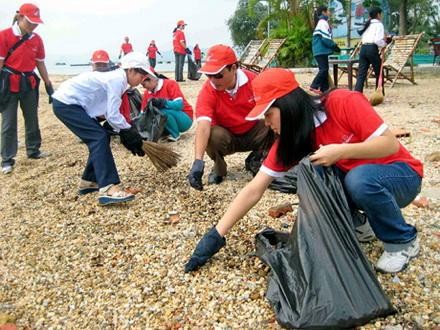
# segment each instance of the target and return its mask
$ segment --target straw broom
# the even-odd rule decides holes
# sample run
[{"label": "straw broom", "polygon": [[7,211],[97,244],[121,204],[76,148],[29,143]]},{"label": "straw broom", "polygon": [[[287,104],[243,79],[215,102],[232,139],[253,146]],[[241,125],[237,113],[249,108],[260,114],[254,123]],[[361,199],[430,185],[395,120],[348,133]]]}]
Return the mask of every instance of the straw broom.
[{"label": "straw broom", "polygon": [[381,104],[384,100],[383,87],[383,71],[384,55],[382,52],[381,61],[380,72],[378,82],[378,86],[375,91],[371,96],[369,100],[371,105],[374,106]]},{"label": "straw broom", "polygon": [[154,142],[148,141],[143,141],[143,150],[149,158],[157,170],[161,172],[167,171],[169,169],[176,166],[180,158],[180,155],[163,145]]}]

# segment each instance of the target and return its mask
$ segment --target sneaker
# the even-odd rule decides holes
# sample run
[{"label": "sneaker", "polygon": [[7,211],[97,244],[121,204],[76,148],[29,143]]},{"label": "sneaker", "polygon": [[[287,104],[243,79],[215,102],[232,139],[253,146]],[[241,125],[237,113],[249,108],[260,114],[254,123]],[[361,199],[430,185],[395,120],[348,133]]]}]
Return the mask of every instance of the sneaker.
[{"label": "sneaker", "polygon": [[208,184],[219,184],[223,181],[223,177],[218,175],[214,172],[211,172],[208,177]]},{"label": "sneaker", "polygon": [[355,231],[358,241],[362,243],[367,243],[372,241],[376,239],[376,236],[371,227],[367,219],[366,222],[363,224],[355,228]]},{"label": "sneaker", "polygon": [[315,94],[320,95],[322,95],[322,92],[320,90],[310,87],[309,86],[309,91],[310,91]]},{"label": "sneaker", "polygon": [[84,195],[95,192],[99,191],[99,188],[96,182],[89,181],[85,180],[82,179],[79,186],[78,195]]},{"label": "sneaker", "polygon": [[405,269],[409,263],[410,260],[418,255],[420,250],[419,244],[417,239],[405,249],[399,251],[393,252],[384,251],[378,261],[376,265],[376,269],[381,272],[386,273],[396,273],[401,271]]},{"label": "sneaker", "polygon": [[36,154],[28,156],[28,158],[33,159],[40,159],[49,157],[51,154],[47,152],[42,152],[40,151]]},{"label": "sneaker", "polygon": [[167,140],[173,142],[178,142],[176,141],[180,140],[180,135],[177,137],[172,137],[170,134],[167,138]]},{"label": "sneaker", "polygon": [[2,173],[5,175],[12,173],[13,169],[13,166],[11,165],[6,165],[2,166]]},{"label": "sneaker", "polygon": [[99,190],[99,194],[98,201],[100,205],[108,205],[117,203],[121,203],[131,201],[135,199],[134,195],[124,190],[120,190],[115,192],[110,195],[108,192],[109,190],[113,185],[109,185],[105,187],[100,189]]}]

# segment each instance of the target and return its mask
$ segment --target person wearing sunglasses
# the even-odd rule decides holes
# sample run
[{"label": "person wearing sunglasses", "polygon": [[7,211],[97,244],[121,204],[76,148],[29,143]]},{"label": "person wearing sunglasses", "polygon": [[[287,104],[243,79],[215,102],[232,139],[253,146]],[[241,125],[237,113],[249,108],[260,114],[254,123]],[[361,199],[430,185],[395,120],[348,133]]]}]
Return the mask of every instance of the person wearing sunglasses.
[{"label": "person wearing sunglasses", "polygon": [[153,99],[153,105],[159,108],[166,115],[167,119],[165,129],[168,134],[168,140],[174,142],[180,140],[181,133],[185,132],[191,128],[193,120],[193,109],[184,96],[176,80],[160,78],[154,74],[148,74],[141,84],[145,89],[142,101],[141,109],[145,109],[147,104],[150,99]]},{"label": "person wearing sunglasses", "polygon": [[207,53],[206,61],[199,71],[209,77],[200,90],[196,105],[196,116],[197,126],[195,136],[195,159],[188,176],[189,184],[197,190],[203,190],[202,178],[204,171],[204,160],[205,151],[214,162],[213,170],[208,177],[208,184],[220,184],[223,180],[227,173],[227,166],[224,157],[237,152],[261,151],[270,141],[269,128],[265,126],[263,121],[248,121],[244,119],[255,104],[251,82],[255,78],[256,74],[240,68],[236,55],[231,47],[220,44],[210,48]]},{"label": "person wearing sunglasses", "polygon": [[256,100],[256,105],[246,118],[251,121],[264,118],[265,122],[277,135],[277,140],[272,146],[257,175],[237,195],[220,221],[203,236],[185,267],[186,272],[193,271],[203,265],[226,244],[224,237],[239,220],[259,201],[274,178],[285,176],[286,171],[308,155],[314,166],[334,166],[335,173],[339,176],[352,212],[362,210],[366,216],[364,224],[353,222],[357,229],[373,231],[377,238],[383,242],[384,252],[377,262],[376,269],[386,273],[398,273],[407,266],[411,259],[417,256],[420,250],[417,238],[417,229],[405,220],[400,209],[410,204],[420,191],[423,174],[423,164],[409,153],[399,142],[367,100],[361,93],[345,90],[334,90],[319,97],[312,97],[300,87],[293,72],[286,69],[274,68],[263,71],[252,83]]},{"label": "person wearing sunglasses", "polygon": [[134,200],[135,196],[119,187],[120,181],[110,146],[110,136],[107,130],[98,122],[104,118],[114,130],[119,133],[122,144],[135,155],[144,156],[145,154],[142,148],[143,142],[141,137],[135,127],[131,126],[120,112],[121,98],[129,86],[134,87],[138,85],[145,79],[146,75],[150,73],[148,58],[143,54],[136,52],[131,52],[122,58],[120,68],[106,72],[91,71],[83,73],[63,82],[53,95],[53,110],[56,116],[61,122],[87,145],[89,152],[87,163],[81,178],[78,194],[83,195],[99,191],[98,202],[103,205],[126,202]]}]

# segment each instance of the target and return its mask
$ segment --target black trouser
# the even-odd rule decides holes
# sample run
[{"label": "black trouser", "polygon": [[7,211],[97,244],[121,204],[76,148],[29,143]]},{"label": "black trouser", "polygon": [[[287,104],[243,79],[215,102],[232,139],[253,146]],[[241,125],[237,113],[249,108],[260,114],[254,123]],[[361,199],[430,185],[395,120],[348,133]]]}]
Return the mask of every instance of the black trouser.
[{"label": "black trouser", "polygon": [[156,58],[149,58],[149,62],[151,67],[154,68],[155,68],[156,64]]},{"label": "black trouser", "polygon": [[[359,66],[356,85],[355,86],[355,91],[363,92],[364,83],[367,77],[368,71],[371,63],[376,77],[376,88],[378,87],[379,77],[380,74],[381,60],[377,44],[362,44],[359,57]],[[383,87],[383,78],[381,84]]]},{"label": "black trouser", "polygon": [[200,69],[201,65],[201,59],[195,59],[196,66],[197,65]]},{"label": "black trouser", "polygon": [[322,92],[326,92],[329,88],[328,76],[329,66],[328,59],[328,55],[316,55],[315,58],[318,64],[319,71],[312,82],[311,87],[315,89],[319,89]]}]

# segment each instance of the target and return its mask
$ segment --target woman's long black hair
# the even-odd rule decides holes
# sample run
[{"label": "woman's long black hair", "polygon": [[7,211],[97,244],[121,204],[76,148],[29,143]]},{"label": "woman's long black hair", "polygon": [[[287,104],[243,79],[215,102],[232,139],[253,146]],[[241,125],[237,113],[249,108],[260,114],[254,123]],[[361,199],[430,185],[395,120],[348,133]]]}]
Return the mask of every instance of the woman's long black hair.
[{"label": "woman's long black hair", "polygon": [[315,10],[314,15],[314,22],[315,26],[316,26],[320,18],[320,17],[324,11],[326,12],[328,11],[328,7],[324,5],[321,5]]},{"label": "woman's long black hair", "polygon": [[301,88],[296,88],[291,92],[275,101],[272,106],[280,108],[280,119],[281,125],[280,130],[279,143],[277,151],[277,161],[286,166],[291,166],[298,162],[304,157],[314,151],[315,141],[315,128],[314,117],[318,111],[325,111],[320,101],[319,97],[313,97],[308,94]]},{"label": "woman's long black hair", "polygon": [[371,23],[372,18],[373,19],[375,19],[379,16],[378,15],[382,13],[382,9],[378,7],[372,7],[369,12],[369,18],[362,29],[358,30],[359,35],[361,35],[367,30]]}]

